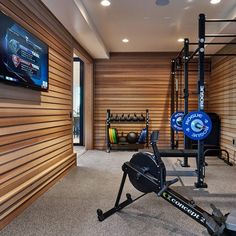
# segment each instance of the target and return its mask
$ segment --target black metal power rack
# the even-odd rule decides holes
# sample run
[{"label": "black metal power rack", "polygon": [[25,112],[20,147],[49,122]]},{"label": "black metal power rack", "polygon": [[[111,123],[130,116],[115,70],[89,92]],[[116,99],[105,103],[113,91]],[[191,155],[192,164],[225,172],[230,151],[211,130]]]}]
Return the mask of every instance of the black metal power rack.
[{"label": "black metal power rack", "polygon": [[[149,111],[147,108],[146,111],[145,120],[143,121],[137,120],[139,121],[131,121],[123,120],[125,121],[119,120],[120,121],[112,120],[111,119],[111,114],[112,114],[110,109],[108,109],[106,115],[106,132],[105,137],[106,135],[106,152],[110,152],[112,149],[115,150],[136,150],[144,148],[144,146],[145,144],[148,149],[149,143]],[[111,128],[111,124],[123,124],[134,124],[141,123],[145,124],[146,132],[146,143],[144,144],[134,143],[136,144],[128,144],[130,143],[124,144],[114,144],[110,143],[109,136],[109,128]]]},{"label": "black metal power rack", "polygon": [[[205,45],[224,45],[231,44],[235,45],[236,43],[235,41],[227,42],[205,42],[206,38],[210,37],[223,38],[227,37],[230,38],[235,38],[236,34],[206,34],[206,23],[223,22],[236,22],[236,19],[206,19],[205,14],[199,14],[198,25],[198,42],[194,43],[190,43],[188,38],[184,38],[184,46],[176,58],[171,60],[171,78],[172,84],[171,89],[172,95],[171,112],[173,113],[175,107],[174,103],[175,95],[175,89],[174,85],[177,68],[177,60],[181,60],[183,65],[185,86],[184,91],[184,102],[185,108],[184,110],[185,116],[188,112],[188,98],[189,94],[188,89],[188,74],[189,70],[188,65],[193,58],[197,59],[198,69],[198,111],[204,111],[205,89],[205,56],[236,56],[236,53],[225,53],[205,54]],[[232,164],[229,159],[229,153],[224,149],[217,147],[214,149],[211,148],[206,150],[204,148],[204,140],[199,140],[197,144],[197,166],[198,164],[197,173],[198,178],[195,184],[196,188],[203,188],[208,186],[204,181],[205,175],[205,155],[211,151],[219,151],[219,158],[225,161],[225,163],[231,166]],[[171,128],[171,148],[174,149],[175,147],[174,137],[175,133]],[[193,45],[198,46],[195,51],[190,54],[189,45]],[[184,149],[189,148],[190,144],[185,136],[184,143]],[[184,167],[188,167],[188,157],[185,155],[183,165]],[[226,159],[222,159],[222,152],[225,152],[227,157]]]}]

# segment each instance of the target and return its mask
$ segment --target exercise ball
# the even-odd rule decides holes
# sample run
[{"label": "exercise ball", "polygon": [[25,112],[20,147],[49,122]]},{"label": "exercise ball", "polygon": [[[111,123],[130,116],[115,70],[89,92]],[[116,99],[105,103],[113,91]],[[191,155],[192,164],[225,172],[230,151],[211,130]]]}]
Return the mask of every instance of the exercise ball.
[{"label": "exercise ball", "polygon": [[137,142],[138,138],[138,137],[137,133],[133,132],[129,132],[127,136],[127,139],[128,143],[133,144]]}]

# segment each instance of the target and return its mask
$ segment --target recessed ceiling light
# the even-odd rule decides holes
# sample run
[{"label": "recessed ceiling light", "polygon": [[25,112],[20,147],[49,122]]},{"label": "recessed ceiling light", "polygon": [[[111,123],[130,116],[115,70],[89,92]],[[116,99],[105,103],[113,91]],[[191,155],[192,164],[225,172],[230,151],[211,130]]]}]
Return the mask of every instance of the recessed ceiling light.
[{"label": "recessed ceiling light", "polygon": [[123,43],[128,43],[130,41],[126,38],[125,38],[123,39],[122,40]]},{"label": "recessed ceiling light", "polygon": [[156,5],[161,6],[165,6],[169,4],[169,0],[156,0]]},{"label": "recessed ceiling light", "polygon": [[182,38],[180,38],[176,41],[180,42],[184,42],[184,39]]},{"label": "recessed ceiling light", "polygon": [[102,0],[100,3],[101,5],[105,7],[110,6],[111,2],[108,0]]},{"label": "recessed ceiling light", "polygon": [[221,0],[211,0],[210,3],[213,4],[217,4],[221,2]]}]

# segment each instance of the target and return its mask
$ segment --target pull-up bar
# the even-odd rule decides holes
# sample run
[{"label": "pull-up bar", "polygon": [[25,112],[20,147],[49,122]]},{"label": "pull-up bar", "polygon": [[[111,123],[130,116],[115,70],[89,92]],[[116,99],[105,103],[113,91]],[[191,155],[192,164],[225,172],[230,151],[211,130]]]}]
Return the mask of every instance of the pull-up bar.
[{"label": "pull-up bar", "polygon": [[[205,45],[236,45],[236,42],[205,42]],[[189,43],[189,45],[198,45],[198,43]]]},{"label": "pull-up bar", "polygon": [[217,56],[215,57],[220,56],[236,56],[236,54],[227,54],[221,53],[219,54],[205,54],[205,56]]},{"label": "pull-up bar", "polygon": [[[203,54],[206,56],[216,56],[214,57],[221,56],[236,56],[236,54],[226,54],[220,53],[222,54]],[[195,56],[199,56],[199,54],[194,54],[196,55],[192,55]]]},{"label": "pull-up bar", "polygon": [[234,34],[206,34],[205,37],[236,37],[236,35]]},{"label": "pull-up bar", "polygon": [[236,22],[236,19],[208,19],[206,20],[204,21],[206,22]]}]

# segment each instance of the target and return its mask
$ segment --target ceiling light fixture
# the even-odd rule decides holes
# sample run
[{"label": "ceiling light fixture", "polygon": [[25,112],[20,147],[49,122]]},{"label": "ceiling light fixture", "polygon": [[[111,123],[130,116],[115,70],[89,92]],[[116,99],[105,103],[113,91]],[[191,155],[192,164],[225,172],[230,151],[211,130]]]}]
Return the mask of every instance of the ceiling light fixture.
[{"label": "ceiling light fixture", "polygon": [[130,41],[126,38],[125,38],[123,39],[122,40],[123,43],[128,43]]},{"label": "ceiling light fixture", "polygon": [[156,5],[160,6],[164,6],[169,4],[169,0],[156,0]]},{"label": "ceiling light fixture", "polygon": [[210,3],[213,4],[217,4],[221,2],[221,0],[211,0]]},{"label": "ceiling light fixture", "polygon": [[100,3],[101,5],[105,7],[110,6],[111,2],[108,0],[102,0]]},{"label": "ceiling light fixture", "polygon": [[176,41],[180,42],[184,42],[184,39],[182,38],[180,38]]}]

